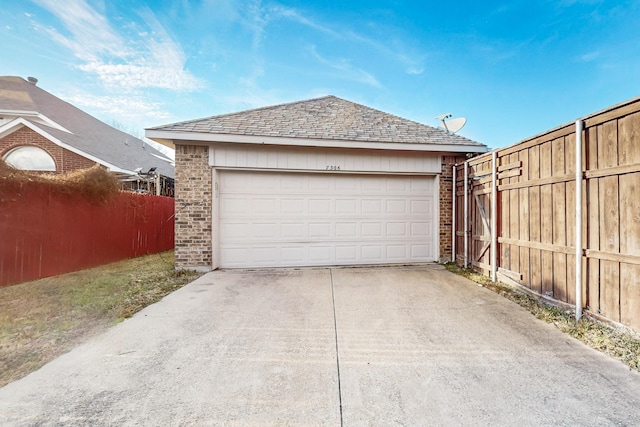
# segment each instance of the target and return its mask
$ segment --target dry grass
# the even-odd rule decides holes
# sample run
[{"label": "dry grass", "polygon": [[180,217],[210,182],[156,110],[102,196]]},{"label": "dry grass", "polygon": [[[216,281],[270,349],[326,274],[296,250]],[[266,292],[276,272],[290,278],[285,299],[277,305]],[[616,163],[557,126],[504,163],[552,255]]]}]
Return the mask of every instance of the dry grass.
[{"label": "dry grass", "polygon": [[486,276],[472,270],[464,269],[454,263],[450,263],[445,265],[449,271],[463,276],[517,303],[527,309],[539,319],[554,325],[563,332],[568,334],[589,346],[610,356],[622,361],[632,369],[640,371],[640,339],[637,333],[627,330],[609,326],[590,318],[583,316],[579,321],[575,320],[575,310],[568,310],[555,306],[550,305],[542,299],[537,298],[518,289],[505,284],[493,282]]},{"label": "dry grass", "polygon": [[0,190],[6,190],[12,188],[24,188],[28,186],[46,186],[53,192],[73,196],[79,196],[98,203],[103,203],[119,192],[119,184],[117,178],[103,167],[97,164],[90,168],[75,170],[63,173],[41,172],[26,171],[13,168],[0,158]]},{"label": "dry grass", "polygon": [[0,387],[37,369],[49,361],[73,348],[77,344],[130,316],[201,275],[192,271],[175,271],[173,265],[173,251],[160,254],[150,255],[118,262],[99,267],[0,288]]}]

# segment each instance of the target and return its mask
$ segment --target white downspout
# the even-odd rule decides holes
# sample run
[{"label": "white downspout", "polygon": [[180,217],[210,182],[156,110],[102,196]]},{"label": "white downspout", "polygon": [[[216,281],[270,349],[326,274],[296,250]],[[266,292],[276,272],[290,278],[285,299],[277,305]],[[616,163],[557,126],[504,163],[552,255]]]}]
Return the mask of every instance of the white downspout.
[{"label": "white downspout", "polygon": [[468,161],[465,161],[464,176],[464,268],[468,268],[468,212],[469,208],[468,197]]},{"label": "white downspout", "polygon": [[583,303],[582,302],[582,174],[582,135],[585,123],[581,120],[576,120],[576,131],[575,186],[575,239],[575,278],[576,300],[576,309],[575,317],[578,321],[582,316]]},{"label": "white downspout", "polygon": [[498,240],[497,231],[497,152],[493,150],[492,157],[492,178],[491,201],[491,275],[491,279],[493,282],[497,282],[497,246]]},{"label": "white downspout", "polygon": [[456,215],[457,217],[456,208],[456,187],[457,189],[456,180],[456,163],[453,166],[453,187],[452,192],[453,194],[452,205],[452,262],[455,263],[456,261]]}]

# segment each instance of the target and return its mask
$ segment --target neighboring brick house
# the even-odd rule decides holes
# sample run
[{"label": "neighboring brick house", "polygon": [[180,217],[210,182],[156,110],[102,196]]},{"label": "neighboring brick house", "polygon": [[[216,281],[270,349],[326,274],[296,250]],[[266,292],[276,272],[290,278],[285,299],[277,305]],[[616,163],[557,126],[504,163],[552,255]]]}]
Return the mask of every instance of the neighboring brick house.
[{"label": "neighboring brick house", "polygon": [[[33,78],[26,80],[19,77],[6,76],[0,78],[0,157],[8,163],[22,169],[61,172],[91,167],[97,163],[115,173],[127,188],[134,189],[141,184],[146,188],[150,181],[154,188],[159,181],[162,194],[173,195],[174,169],[169,158],[143,141],[108,125],[36,86],[37,80]],[[151,181],[148,173],[153,167],[154,177]]]},{"label": "neighboring brick house", "polygon": [[147,137],[176,149],[176,267],[197,269],[417,263],[447,260],[451,251],[452,165],[470,153],[486,152],[487,147],[469,139],[332,96],[155,127],[147,130]]}]

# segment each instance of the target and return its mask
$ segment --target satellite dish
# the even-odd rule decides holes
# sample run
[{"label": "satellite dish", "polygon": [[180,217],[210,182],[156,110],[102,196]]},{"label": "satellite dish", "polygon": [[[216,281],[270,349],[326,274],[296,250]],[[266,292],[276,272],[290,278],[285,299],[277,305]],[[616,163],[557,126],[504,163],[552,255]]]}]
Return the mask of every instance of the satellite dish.
[{"label": "satellite dish", "polygon": [[466,123],[466,118],[456,118],[445,121],[447,119],[451,117],[451,113],[443,114],[435,118],[441,120],[444,128],[448,133],[455,133],[462,129]]},{"label": "satellite dish", "polygon": [[467,119],[465,118],[455,118],[450,120],[445,123],[445,126],[449,132],[454,133],[458,132],[461,129],[465,126]]}]

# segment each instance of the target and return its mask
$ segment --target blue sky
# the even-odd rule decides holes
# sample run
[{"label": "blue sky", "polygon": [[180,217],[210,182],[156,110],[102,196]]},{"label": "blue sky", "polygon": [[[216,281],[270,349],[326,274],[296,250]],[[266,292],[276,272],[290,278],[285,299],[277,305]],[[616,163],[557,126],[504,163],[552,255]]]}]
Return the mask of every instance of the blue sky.
[{"label": "blue sky", "polygon": [[330,94],[433,126],[440,125],[434,116],[450,112],[469,121],[459,133],[497,149],[609,106],[640,95],[640,2],[636,0],[540,0],[435,2],[431,1],[204,0],[110,1],[70,0],[0,0],[0,75],[37,76],[39,86],[109,123],[117,122],[127,130],[142,135],[145,127],[317,97]]}]

